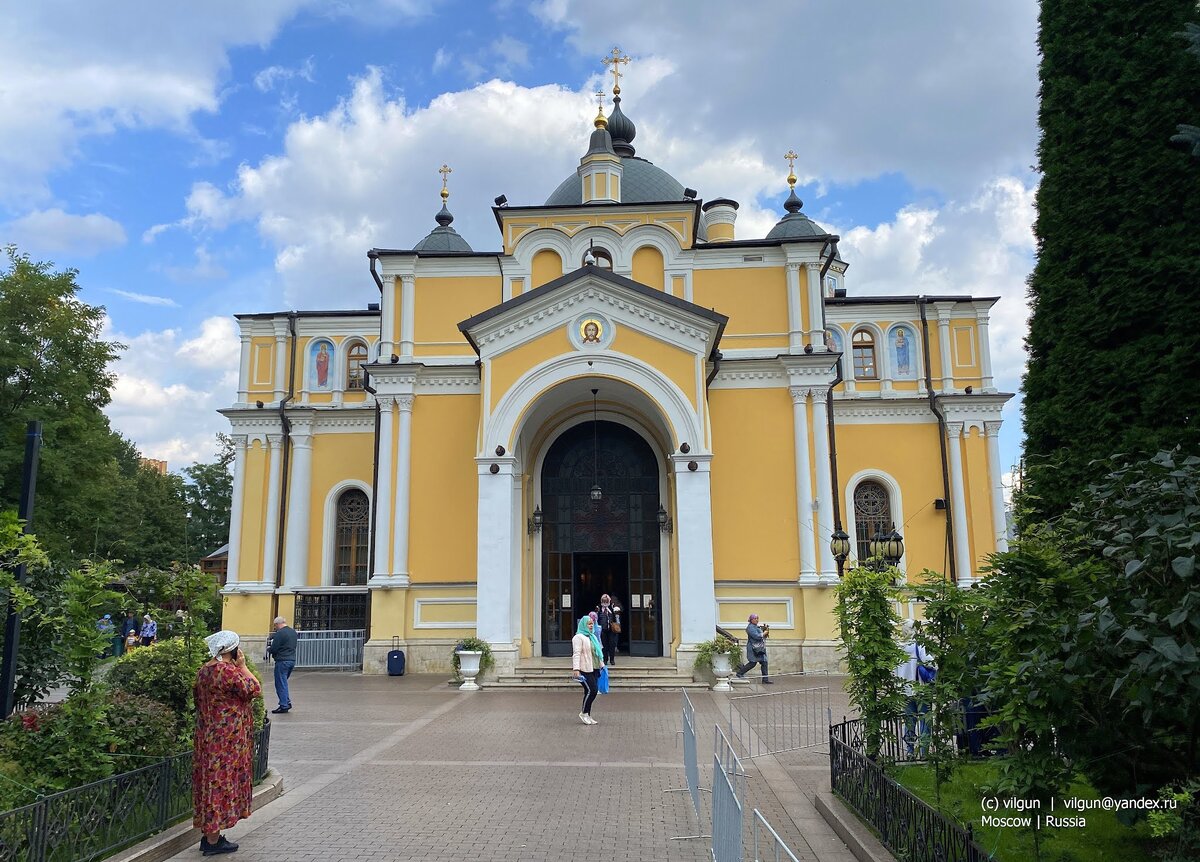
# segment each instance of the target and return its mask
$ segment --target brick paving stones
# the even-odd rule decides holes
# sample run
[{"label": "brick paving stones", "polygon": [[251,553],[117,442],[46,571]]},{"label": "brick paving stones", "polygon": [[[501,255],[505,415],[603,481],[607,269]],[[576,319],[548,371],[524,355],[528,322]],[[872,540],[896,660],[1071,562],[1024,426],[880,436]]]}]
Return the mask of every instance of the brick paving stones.
[{"label": "brick paving stones", "polygon": [[[294,712],[273,718],[271,765],[283,774],[285,794],[228,833],[242,845],[234,859],[244,862],[407,860],[477,860],[555,862],[562,860],[710,860],[706,840],[671,841],[672,837],[709,831],[707,822],[697,823],[688,794],[663,792],[686,786],[680,744],[680,694],[672,692],[619,692],[599,698],[593,714],[601,724],[589,728],[578,722],[579,697],[568,691],[488,691],[460,693],[435,676],[382,677],[323,673],[297,673],[293,678]],[[751,809],[758,808],[804,862],[848,862],[853,858],[811,806],[811,795],[828,784],[828,761],[823,750],[749,761],[744,836],[748,843]],[[711,786],[714,723],[726,721],[728,702],[725,696],[691,691],[696,710],[702,786]],[[840,677],[781,677],[774,691],[828,684],[835,711],[845,709]],[[194,847],[173,857],[182,861],[201,858]],[[705,793],[702,817],[710,816]]]}]

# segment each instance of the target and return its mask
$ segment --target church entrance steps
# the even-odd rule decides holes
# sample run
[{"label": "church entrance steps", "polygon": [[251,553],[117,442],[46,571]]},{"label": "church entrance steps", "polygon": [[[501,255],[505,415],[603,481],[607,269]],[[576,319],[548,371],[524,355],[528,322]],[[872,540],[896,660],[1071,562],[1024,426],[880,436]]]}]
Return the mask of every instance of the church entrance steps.
[{"label": "church entrance steps", "polygon": [[[623,657],[610,670],[610,687],[615,690],[677,690],[681,688],[704,689],[708,685],[703,682],[694,682],[690,674],[680,674],[672,658],[635,658]],[[570,657],[552,658],[539,657],[520,661],[513,673],[500,676],[490,681],[490,688],[539,689],[577,688],[579,684],[571,678]]]}]

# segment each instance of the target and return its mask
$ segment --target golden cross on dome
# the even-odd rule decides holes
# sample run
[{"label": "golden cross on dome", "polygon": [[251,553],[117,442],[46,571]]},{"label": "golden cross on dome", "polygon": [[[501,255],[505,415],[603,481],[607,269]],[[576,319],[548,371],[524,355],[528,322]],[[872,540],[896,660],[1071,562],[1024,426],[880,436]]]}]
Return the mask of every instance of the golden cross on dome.
[{"label": "golden cross on dome", "polygon": [[614,95],[619,95],[620,91],[619,80],[622,74],[619,70],[619,65],[630,63],[630,57],[626,55],[622,57],[619,47],[614,47],[610,55],[606,55],[601,62],[607,66],[611,66],[609,72],[613,75],[614,81],[613,91]]},{"label": "golden cross on dome", "polygon": [[794,188],[797,181],[797,178],[794,173],[794,161],[800,157],[790,148],[783,158],[789,162],[789,174],[787,180],[790,186]]},{"label": "golden cross on dome", "polygon": [[446,164],[444,163],[437,171],[442,175],[443,185],[441,192],[441,195],[444,200],[448,199],[449,195],[447,184],[449,174],[452,173],[452,169]]}]

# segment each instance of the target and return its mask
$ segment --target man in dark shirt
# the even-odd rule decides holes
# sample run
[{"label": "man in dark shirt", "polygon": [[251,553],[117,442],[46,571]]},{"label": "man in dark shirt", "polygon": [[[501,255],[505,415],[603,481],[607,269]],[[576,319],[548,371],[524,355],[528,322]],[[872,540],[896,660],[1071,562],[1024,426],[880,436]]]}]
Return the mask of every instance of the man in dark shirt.
[{"label": "man in dark shirt", "polygon": [[275,715],[289,712],[292,707],[289,689],[289,679],[295,664],[297,634],[294,629],[288,626],[285,617],[277,616],[273,623],[275,631],[268,644],[268,652],[274,660],[274,683],[279,703],[278,708],[271,710]]}]

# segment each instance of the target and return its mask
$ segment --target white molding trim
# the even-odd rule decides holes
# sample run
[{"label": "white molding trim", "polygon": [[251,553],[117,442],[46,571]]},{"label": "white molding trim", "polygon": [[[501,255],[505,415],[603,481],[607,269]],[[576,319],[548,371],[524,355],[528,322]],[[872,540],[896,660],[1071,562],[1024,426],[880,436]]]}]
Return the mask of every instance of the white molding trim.
[{"label": "white molding trim", "polygon": [[[795,630],[794,603],[792,597],[782,596],[725,596],[717,595],[716,600],[718,607],[718,625],[726,629],[746,626],[744,621],[730,621],[721,618],[720,607],[725,604],[783,605],[786,610],[786,623],[770,623],[772,630]],[[724,586],[724,582],[718,582],[718,586]]]},{"label": "white molding trim", "polygon": [[545,393],[559,384],[572,379],[606,377],[622,381],[642,391],[663,413],[674,438],[670,442],[673,447],[680,441],[689,441],[695,448],[694,455],[704,454],[701,448],[706,437],[696,411],[688,398],[674,383],[652,368],[626,355],[600,351],[592,353],[571,353],[547,360],[522,375],[502,397],[485,423],[479,457],[487,457],[496,444],[502,444],[512,451],[529,408]]},{"label": "white molding trim", "polygon": [[[501,266],[513,259],[496,251],[494,256],[471,256],[440,258],[416,257],[413,275],[418,279],[431,279],[447,277],[480,276],[494,276],[497,280],[496,288],[499,295]],[[396,272],[395,276],[401,277],[410,273]]]},{"label": "white molding trim", "polygon": [[[367,483],[353,479],[346,479],[334,485],[327,493],[325,499],[321,543],[322,552],[321,561],[321,587],[341,587],[332,583],[334,562],[336,551],[336,518],[337,502],[342,493],[350,489],[362,490],[367,496],[369,507],[372,501],[372,489]],[[368,514],[368,523],[373,523],[374,510]]]},{"label": "white molding trim", "polygon": [[[857,547],[856,516],[854,505],[854,490],[861,481],[877,481],[888,490],[892,521],[899,533],[904,534],[904,516],[902,490],[898,481],[886,472],[877,468],[864,468],[850,477],[845,486],[846,515],[847,531],[850,538],[851,548],[854,553],[851,558],[856,560]],[[907,561],[908,547],[905,543],[905,550],[897,566],[908,582]],[[851,560],[847,560],[848,567]]]},{"label": "white molding trim", "polygon": [[848,398],[840,399],[835,397],[834,404],[835,421],[839,424],[856,425],[885,424],[929,424],[936,423],[937,419],[930,409],[926,400],[863,398]]},{"label": "white molding trim", "polygon": [[[473,629],[479,618],[479,606],[474,595],[463,595],[462,598],[413,599],[413,629]],[[475,605],[475,619],[455,619],[449,622],[425,622],[421,617],[421,612],[426,605]]]}]

